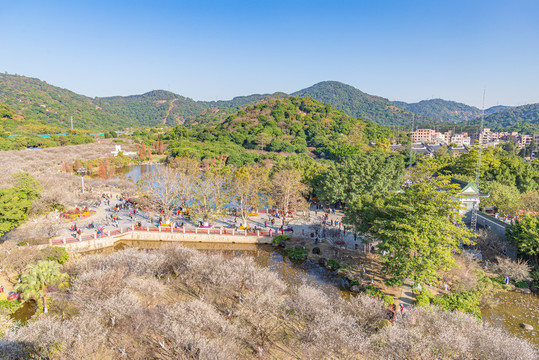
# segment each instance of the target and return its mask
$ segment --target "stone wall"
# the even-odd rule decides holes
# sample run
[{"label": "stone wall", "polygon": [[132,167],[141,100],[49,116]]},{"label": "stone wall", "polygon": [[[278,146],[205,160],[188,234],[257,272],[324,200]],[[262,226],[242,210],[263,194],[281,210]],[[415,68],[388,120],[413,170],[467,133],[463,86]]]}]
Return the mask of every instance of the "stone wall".
[{"label": "stone wall", "polygon": [[251,235],[233,235],[205,234],[197,233],[199,234],[160,232],[134,231],[130,231],[119,235],[69,243],[58,245],[66,248],[68,252],[85,252],[114,246],[117,241],[124,240],[137,240],[161,242],[177,242],[181,243],[186,242],[209,243],[232,243],[255,244],[271,244],[274,237],[270,237]]}]

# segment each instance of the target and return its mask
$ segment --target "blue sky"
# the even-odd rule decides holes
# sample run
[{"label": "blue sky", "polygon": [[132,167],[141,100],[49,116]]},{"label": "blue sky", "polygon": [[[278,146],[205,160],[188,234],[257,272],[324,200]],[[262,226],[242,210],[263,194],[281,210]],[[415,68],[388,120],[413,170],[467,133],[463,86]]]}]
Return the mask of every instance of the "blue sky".
[{"label": "blue sky", "polygon": [[392,99],[411,102],[438,97],[481,107],[483,90],[486,89],[486,107],[499,104],[516,105],[539,102],[539,1],[498,0],[362,1],[293,1],[158,1],[0,1],[0,71],[35,77],[88,96],[105,96],[139,94],[155,89],[165,89],[199,100],[229,99],[235,96],[278,91],[292,92],[325,80],[342,81],[368,93]]}]

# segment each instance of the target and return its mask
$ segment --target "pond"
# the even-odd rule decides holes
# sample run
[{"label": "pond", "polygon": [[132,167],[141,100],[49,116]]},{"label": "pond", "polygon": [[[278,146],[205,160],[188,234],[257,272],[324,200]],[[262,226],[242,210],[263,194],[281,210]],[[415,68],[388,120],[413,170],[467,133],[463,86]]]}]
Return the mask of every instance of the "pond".
[{"label": "pond", "polygon": [[135,183],[139,181],[144,175],[150,172],[154,169],[163,165],[159,164],[143,164],[141,165],[135,165],[129,166],[117,171],[117,173],[121,174]]},{"label": "pond", "polygon": [[[535,294],[525,294],[517,292],[500,292],[494,296],[498,303],[491,308],[482,310],[482,315],[484,320],[492,323],[498,326],[507,328],[510,332],[519,337],[526,339],[532,343],[539,345],[539,297]],[[533,326],[533,331],[523,329],[520,325],[522,322]]]},{"label": "pond", "polygon": [[34,314],[36,312],[37,308],[37,303],[33,300],[28,300],[23,303],[21,307],[14,312],[11,316],[12,319],[22,324],[29,320]]}]

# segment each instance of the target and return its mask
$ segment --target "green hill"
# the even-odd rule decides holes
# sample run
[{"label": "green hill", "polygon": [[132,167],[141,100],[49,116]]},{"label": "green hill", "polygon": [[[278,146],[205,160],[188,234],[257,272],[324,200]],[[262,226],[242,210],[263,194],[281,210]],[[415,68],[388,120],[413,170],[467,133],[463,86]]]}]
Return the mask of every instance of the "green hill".
[{"label": "green hill", "polygon": [[135,126],[173,126],[187,122],[202,123],[216,121],[222,121],[241,106],[271,98],[281,98],[289,96],[281,93],[237,97],[231,100],[210,102],[196,101],[168,91],[156,90],[140,95],[93,98],[78,94],[71,91],[50,85],[38,79],[18,75],[0,74],[0,103],[5,103],[21,115],[47,123],[69,127],[71,115],[74,120],[74,128],[98,130],[116,129]]},{"label": "green hill", "polygon": [[209,107],[204,104],[168,91],[160,90],[155,90],[144,94],[123,97],[121,96],[100,98],[96,98],[95,101],[103,110],[116,116],[123,122],[133,125],[150,126],[168,125],[173,126],[184,123],[187,119],[191,119],[205,111]]},{"label": "green hill", "polygon": [[[342,111],[308,97],[292,97],[284,99],[270,99],[248,106],[229,116],[221,124],[206,124],[195,126],[189,129],[182,126],[176,127],[167,135],[173,155],[188,155],[202,158],[220,155],[219,151],[237,146],[247,149],[275,152],[300,153],[312,152],[318,156],[335,159],[350,153],[367,151],[369,142],[377,138],[380,147],[389,150],[389,141],[385,142],[381,139],[391,137],[392,133],[388,128],[349,116]],[[220,145],[213,147],[212,142]],[[229,155],[231,150],[226,150]]]},{"label": "green hill", "polygon": [[[330,104],[334,108],[339,109],[351,116],[365,119],[381,125],[407,125],[411,124],[412,116],[411,112],[396,105],[387,99],[377,96],[370,95],[359,90],[349,85],[334,81],[325,81],[302,90],[293,93],[294,96],[308,96],[322,102]],[[433,123],[437,121],[421,115],[416,115],[415,119],[417,123]]]},{"label": "green hill", "polygon": [[0,74],[0,102],[9,106],[18,113],[29,118],[66,127],[70,127],[70,117],[73,116],[76,127],[82,129],[95,129],[128,126],[130,123],[102,109],[90,98],[65,89],[50,85],[38,79],[15,75]]},{"label": "green hill", "polygon": [[0,103],[0,150],[15,150],[40,147],[40,148],[57,146],[61,145],[80,144],[93,142],[93,138],[87,133],[77,130],[73,130],[57,125],[50,124],[18,114],[8,106]]}]

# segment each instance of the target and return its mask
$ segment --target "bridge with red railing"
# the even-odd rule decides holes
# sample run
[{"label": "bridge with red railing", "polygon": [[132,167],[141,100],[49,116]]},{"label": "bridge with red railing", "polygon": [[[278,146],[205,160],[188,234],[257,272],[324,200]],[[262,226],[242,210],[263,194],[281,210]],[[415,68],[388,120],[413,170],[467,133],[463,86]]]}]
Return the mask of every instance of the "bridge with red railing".
[{"label": "bridge with red railing", "polygon": [[50,245],[61,245],[78,242],[82,242],[91,240],[118,236],[129,233],[138,232],[144,232],[149,233],[153,232],[158,233],[175,233],[182,234],[203,235],[227,236],[244,237],[248,236],[259,237],[274,237],[283,233],[283,231],[267,230],[238,230],[226,228],[203,228],[175,227],[161,226],[157,227],[147,226],[130,226],[130,227],[97,233],[85,235],[80,235],[76,237],[72,237],[56,239],[50,239]]}]

